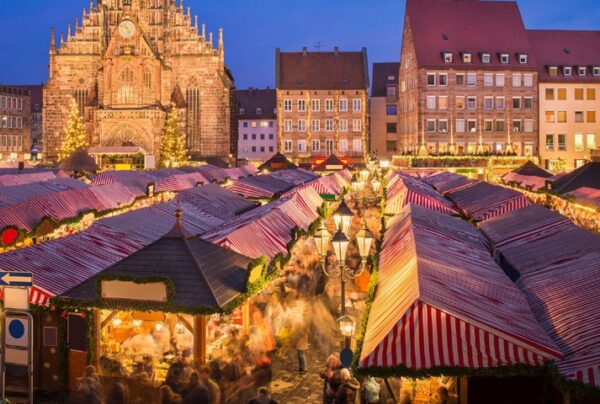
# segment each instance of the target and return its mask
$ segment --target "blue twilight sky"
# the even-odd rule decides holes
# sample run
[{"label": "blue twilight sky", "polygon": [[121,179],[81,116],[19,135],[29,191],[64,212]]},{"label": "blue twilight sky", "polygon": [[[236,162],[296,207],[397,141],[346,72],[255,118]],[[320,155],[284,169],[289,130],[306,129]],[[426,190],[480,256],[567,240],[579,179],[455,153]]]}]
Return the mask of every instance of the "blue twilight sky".
[{"label": "blue twilight sky", "polygon": [[[184,5],[192,7],[192,13],[199,15],[201,21],[207,24],[207,30],[216,32],[219,26],[224,28],[226,60],[233,72],[238,88],[274,86],[274,47],[289,51],[299,51],[304,45],[313,51],[319,42],[321,50],[330,50],[337,45],[342,50],[358,50],[367,46],[369,62],[393,61],[399,59],[405,0],[186,0]],[[89,0],[0,0],[0,83],[13,84],[32,84],[44,82],[47,77],[48,48],[50,27],[55,25],[57,33],[66,32],[68,22],[74,24],[74,16],[81,16],[83,7],[89,7]],[[600,0],[518,0],[527,28],[570,29],[600,29]]]}]

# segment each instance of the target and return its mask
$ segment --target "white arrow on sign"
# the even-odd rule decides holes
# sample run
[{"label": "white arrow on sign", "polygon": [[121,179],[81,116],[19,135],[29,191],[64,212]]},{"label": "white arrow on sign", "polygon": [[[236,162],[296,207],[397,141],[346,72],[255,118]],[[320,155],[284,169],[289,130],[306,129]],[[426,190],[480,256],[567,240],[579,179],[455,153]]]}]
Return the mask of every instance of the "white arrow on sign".
[{"label": "white arrow on sign", "polygon": [[0,276],[0,285],[26,286],[32,286],[32,273],[23,273],[7,272]]}]

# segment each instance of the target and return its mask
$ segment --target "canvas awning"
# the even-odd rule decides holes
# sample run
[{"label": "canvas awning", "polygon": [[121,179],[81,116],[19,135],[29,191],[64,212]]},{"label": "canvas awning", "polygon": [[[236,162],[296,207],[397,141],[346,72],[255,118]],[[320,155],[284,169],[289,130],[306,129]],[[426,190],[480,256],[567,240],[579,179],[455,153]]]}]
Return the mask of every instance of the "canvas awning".
[{"label": "canvas awning", "polygon": [[415,205],[407,205],[389,224],[379,258],[379,276],[376,294],[370,311],[359,364],[361,368],[390,368],[399,375],[419,370],[428,370],[441,373],[448,367],[476,369],[516,365],[537,366],[561,356],[561,352],[536,321],[524,296],[490,257],[485,240],[471,225],[459,219]]},{"label": "canvas awning", "polygon": [[456,191],[465,188],[469,187],[477,183],[477,181],[468,178],[462,175],[449,172],[442,172],[438,173],[435,173],[424,178],[425,182],[433,186],[436,190],[442,194],[449,192]]},{"label": "canvas awning", "polygon": [[457,213],[451,201],[445,198],[428,184],[417,178],[404,175],[400,173],[396,173],[389,180],[387,188],[386,214],[396,214],[400,212],[404,206],[410,203],[448,214],[453,214]]},{"label": "canvas awning", "polygon": [[564,358],[556,362],[558,370],[567,378],[600,387],[600,301],[597,297],[600,286],[600,237],[577,226],[559,214],[539,206],[530,206],[481,223],[480,228],[491,241],[505,270],[514,274],[515,283],[525,295],[536,318],[564,354]]},{"label": "canvas awning", "polygon": [[469,217],[476,220],[485,220],[497,216],[502,215],[508,212],[528,206],[530,203],[528,198],[520,192],[500,186],[490,184],[486,182],[479,182],[471,186],[450,192],[446,193],[445,196],[454,202],[458,208],[462,210]]}]

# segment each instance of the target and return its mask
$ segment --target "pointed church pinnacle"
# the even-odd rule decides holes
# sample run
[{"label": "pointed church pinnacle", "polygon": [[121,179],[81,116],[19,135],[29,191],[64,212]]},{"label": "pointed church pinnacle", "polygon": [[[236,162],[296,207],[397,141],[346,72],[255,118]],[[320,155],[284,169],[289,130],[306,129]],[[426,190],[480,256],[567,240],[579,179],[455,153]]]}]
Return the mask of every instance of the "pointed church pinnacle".
[{"label": "pointed church pinnacle", "polygon": [[196,32],[198,32],[198,15],[195,15],[195,20],[194,27]]},{"label": "pointed church pinnacle", "polygon": [[65,33],[61,32],[60,42],[60,46],[62,47],[64,43],[64,34]]},{"label": "pointed church pinnacle", "polygon": [[223,49],[224,44],[223,41],[223,29],[221,28],[219,28],[218,35],[218,49]]},{"label": "pointed church pinnacle", "polygon": [[79,28],[79,20],[77,16],[75,18],[75,34],[76,34]]},{"label": "pointed church pinnacle", "polygon": [[53,27],[51,27],[50,38],[50,50],[53,51],[56,49],[55,36],[55,28]]},{"label": "pointed church pinnacle", "polygon": [[70,39],[71,35],[71,24],[68,24],[68,28],[67,39]]},{"label": "pointed church pinnacle", "polygon": [[189,5],[187,8],[187,17],[191,22],[191,8]]},{"label": "pointed church pinnacle", "polygon": [[212,48],[213,46],[213,34],[211,31],[209,34],[209,38],[208,42]]},{"label": "pointed church pinnacle", "polygon": [[202,24],[202,38],[206,38],[206,25],[204,24]]}]

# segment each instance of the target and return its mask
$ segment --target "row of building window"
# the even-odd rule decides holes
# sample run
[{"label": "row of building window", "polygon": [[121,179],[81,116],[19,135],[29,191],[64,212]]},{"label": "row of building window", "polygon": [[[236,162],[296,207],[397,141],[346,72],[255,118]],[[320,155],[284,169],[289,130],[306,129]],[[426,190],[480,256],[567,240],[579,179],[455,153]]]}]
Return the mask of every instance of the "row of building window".
[{"label": "row of building window", "polygon": [[7,109],[19,110],[23,110],[23,100],[22,98],[7,96],[0,96],[0,108]]},{"label": "row of building window", "polygon": [[[486,64],[492,64],[492,54],[488,52],[480,52],[479,55],[481,63]],[[462,62],[466,64],[469,64],[473,62],[473,54],[469,52],[461,52],[460,54]],[[502,64],[510,64],[510,53],[497,53],[498,61]],[[445,63],[454,63],[454,53],[445,51],[447,52],[442,52],[442,56]],[[524,53],[517,53],[516,57],[519,64],[528,64],[528,55]]]},{"label": "row of building window", "polygon": [[[580,133],[576,133],[574,136],[574,151],[584,151],[585,146],[584,143],[584,134]],[[557,141],[558,151],[567,151],[567,134],[557,134]],[[585,136],[587,150],[591,151],[596,149],[596,134],[590,133]],[[555,151],[555,134],[546,134],[545,145],[545,151]]]},{"label": "row of building window", "polygon": [[[448,119],[428,119],[426,122],[426,131],[430,133],[438,132],[439,133],[448,133],[449,129]],[[455,119],[455,132],[460,133],[469,132],[473,133],[478,131],[477,123],[477,119]],[[498,119],[494,120],[490,119],[483,120],[483,132],[505,132],[506,128],[505,121],[504,119]],[[515,118],[512,122],[512,132],[524,132],[529,133],[533,132],[534,126],[534,121],[531,119],[520,120]]]},{"label": "row of building window", "polygon": [[[596,88],[575,88],[573,92],[573,100],[596,100]],[[545,100],[568,100],[567,88],[545,88]]]},{"label": "row of building window", "polygon": [[[471,155],[477,153],[480,147],[482,148],[484,153],[490,153],[494,152],[498,153],[502,153],[507,144],[499,142],[495,143],[491,142],[487,142],[480,145],[475,142],[461,143],[457,142],[455,145],[455,149],[458,154],[464,154],[466,153]],[[430,154],[434,154],[438,153],[443,154],[449,152],[449,144],[445,142],[436,143],[432,142],[427,144],[427,149]],[[533,155],[534,151],[534,147],[533,143],[527,143],[523,143],[523,153],[528,156]],[[512,151],[518,155],[521,155],[521,150],[520,143],[516,142],[511,144]]]},{"label": "row of building window", "polygon": [[[240,108],[239,111],[239,115],[241,116],[245,115],[246,111],[245,108]],[[256,108],[255,113],[256,111],[256,115],[262,115],[263,111],[262,108]],[[276,114],[276,108],[273,109],[273,114]]]},{"label": "row of building window", "polygon": [[[568,119],[567,115],[567,111],[545,111],[545,123],[567,123]],[[574,122],[577,123],[585,123],[583,122],[592,123],[596,123],[596,111],[585,111],[585,122],[584,120],[584,111],[574,111]]]},{"label": "row of building window", "polygon": [[[558,76],[559,72],[559,66],[547,66],[548,72],[550,76]],[[562,71],[563,75],[568,77],[573,75],[573,66],[562,66]],[[577,66],[576,68],[578,76],[586,76],[588,72],[588,67],[584,66]],[[596,66],[592,66],[591,71],[592,75],[597,77],[600,76],[600,67]]]},{"label": "row of building window", "polygon": [[23,137],[14,135],[0,135],[0,150],[5,151],[20,151],[23,146]]},{"label": "row of building window", "polygon": [[23,127],[23,118],[19,116],[14,116],[0,115],[0,128],[15,129],[22,129]]},{"label": "row of building window", "polygon": [[[426,108],[429,110],[447,110],[449,107],[449,96],[427,96],[426,101]],[[477,109],[477,96],[455,96],[455,108],[460,110],[464,109],[475,110]],[[495,97],[491,96],[483,96],[483,108],[487,110],[498,109],[505,109],[505,96],[499,96]],[[533,109],[533,97],[512,97],[512,109]]]},{"label": "row of building window", "polygon": [[[264,140],[266,139],[266,135],[264,134],[256,135],[258,134],[251,134],[250,136],[251,140],[257,140],[257,135],[260,140]],[[247,140],[249,139],[249,135],[247,134],[243,134],[242,136],[243,140]],[[268,139],[270,140],[274,140],[274,134],[268,134]]]},{"label": "row of building window", "polygon": [[253,128],[261,127],[259,128],[266,128],[268,127],[273,128],[274,126],[274,122],[272,121],[259,121],[261,122],[253,121],[251,122],[245,121],[241,123],[244,128],[252,127]]},{"label": "row of building window", "polygon": [[[504,87],[506,83],[506,75],[503,73],[483,73],[483,83],[485,87]],[[474,72],[467,73],[455,73],[455,86],[469,86],[473,87],[477,85],[478,73]],[[427,86],[449,86],[448,73],[441,73],[427,72]],[[533,87],[533,74],[512,73],[512,87]]]},{"label": "row of building window", "polygon": [[[319,112],[321,109],[321,99],[312,99],[310,102],[310,106],[311,112]],[[298,99],[296,102],[297,112],[307,112],[307,100],[303,99]],[[352,110],[355,112],[362,112],[362,99],[352,99]],[[284,112],[292,112],[293,108],[294,100],[290,99],[285,99],[283,102],[283,108]],[[338,112],[348,112],[348,99],[340,99],[338,105]],[[324,109],[325,112],[334,112],[334,99],[326,99],[324,103],[325,104]]]},{"label": "row of building window", "polygon": [[[262,153],[266,152],[266,147],[264,146],[256,147],[258,146],[252,146],[249,148],[248,146],[244,146],[242,149],[243,153],[248,153],[249,151],[249,149],[252,153],[256,153],[259,151],[258,150]],[[268,149],[269,152],[274,152],[274,146],[269,146]]]},{"label": "row of building window", "polygon": [[[362,119],[353,119],[352,122],[352,132],[362,132]],[[296,132],[307,132],[307,121],[303,119],[297,121]],[[326,132],[333,132],[335,129],[335,121],[331,119],[324,120],[325,124],[324,128]],[[348,120],[344,119],[340,119],[338,122],[338,130],[341,132],[348,132]],[[319,132],[321,129],[321,120],[311,120],[310,127],[312,132]],[[294,132],[293,121],[288,119],[284,121],[284,132]]]},{"label": "row of building window", "polygon": [[[347,139],[340,139],[338,143],[338,150],[341,152],[347,152],[350,150],[348,148],[349,144]],[[297,141],[297,152],[307,152],[307,140],[301,139]],[[358,139],[354,139],[352,142],[352,150],[355,152],[362,152],[362,140]],[[319,152],[321,147],[320,140],[311,140],[311,152]],[[293,152],[293,140],[284,140],[284,152]],[[333,151],[334,140],[328,139],[326,142],[326,147],[329,153]]]}]

